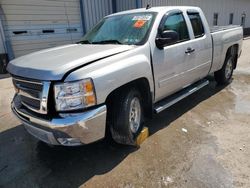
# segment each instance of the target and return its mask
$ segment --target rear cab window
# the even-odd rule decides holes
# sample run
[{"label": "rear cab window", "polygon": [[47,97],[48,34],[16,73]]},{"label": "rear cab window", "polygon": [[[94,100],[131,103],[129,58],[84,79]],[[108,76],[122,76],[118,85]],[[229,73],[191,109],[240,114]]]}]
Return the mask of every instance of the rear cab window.
[{"label": "rear cab window", "polygon": [[195,38],[203,37],[205,34],[204,26],[203,25],[202,20],[199,13],[197,12],[189,12],[187,13],[191,23],[193,30]]}]

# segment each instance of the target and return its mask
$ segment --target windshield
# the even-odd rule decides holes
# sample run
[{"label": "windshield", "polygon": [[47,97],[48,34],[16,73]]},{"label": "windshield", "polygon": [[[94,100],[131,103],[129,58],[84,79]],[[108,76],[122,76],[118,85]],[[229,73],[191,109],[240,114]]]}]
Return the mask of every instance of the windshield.
[{"label": "windshield", "polygon": [[92,30],[87,33],[79,43],[86,44],[119,44],[136,45],[143,44],[147,38],[149,32],[152,26],[155,17],[155,13],[150,13],[136,13],[107,17],[100,21]]}]

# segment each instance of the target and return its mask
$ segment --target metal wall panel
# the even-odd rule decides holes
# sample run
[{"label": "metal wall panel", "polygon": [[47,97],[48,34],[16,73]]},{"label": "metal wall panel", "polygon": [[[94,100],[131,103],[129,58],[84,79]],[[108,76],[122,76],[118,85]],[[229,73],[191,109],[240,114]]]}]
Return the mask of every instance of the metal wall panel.
[{"label": "metal wall panel", "polygon": [[1,20],[0,21],[0,54],[7,53],[5,52],[5,48],[4,41],[5,41],[4,38],[4,33],[3,32]]},{"label": "metal wall panel", "polygon": [[207,18],[210,25],[214,24],[213,23],[213,14],[218,12],[219,16],[218,21],[218,25],[228,25],[229,23],[229,17],[230,13],[234,14],[233,24],[237,24],[237,25],[241,24],[241,17],[244,12],[246,15],[246,20],[245,27],[249,28],[250,26],[250,1],[248,0],[142,0],[142,7],[147,7],[145,6],[149,3],[153,6],[197,6],[203,9],[204,12]]},{"label": "metal wall panel", "polygon": [[0,29],[0,54],[4,54],[5,53],[4,42],[1,31]]},{"label": "metal wall panel", "polygon": [[112,7],[112,0],[82,0],[83,10],[85,20],[85,25],[86,31],[90,30],[94,25],[98,23],[101,19],[107,15],[111,14],[113,12]]},{"label": "metal wall panel", "polygon": [[82,26],[80,12],[79,0],[8,0],[1,0],[1,6],[3,11],[4,17],[4,28],[6,36],[11,42],[12,47],[15,57],[17,57],[36,51],[43,49],[76,42],[83,36]]},{"label": "metal wall panel", "polygon": [[136,7],[136,0],[116,0],[116,8],[117,12],[118,12],[131,9],[135,9]]}]

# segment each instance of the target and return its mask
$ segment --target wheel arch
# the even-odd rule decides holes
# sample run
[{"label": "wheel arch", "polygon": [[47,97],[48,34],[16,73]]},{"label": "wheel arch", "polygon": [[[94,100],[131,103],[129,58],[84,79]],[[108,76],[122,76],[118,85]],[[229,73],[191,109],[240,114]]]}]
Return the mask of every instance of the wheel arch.
[{"label": "wheel arch", "polygon": [[120,92],[125,90],[129,90],[131,88],[136,88],[140,92],[143,99],[143,107],[145,111],[145,116],[150,118],[152,116],[153,108],[153,94],[150,89],[150,84],[147,78],[143,77],[137,79],[123,85],[110,92],[105,101],[106,104],[108,108],[109,109],[112,104],[113,101],[112,100],[116,94]]}]

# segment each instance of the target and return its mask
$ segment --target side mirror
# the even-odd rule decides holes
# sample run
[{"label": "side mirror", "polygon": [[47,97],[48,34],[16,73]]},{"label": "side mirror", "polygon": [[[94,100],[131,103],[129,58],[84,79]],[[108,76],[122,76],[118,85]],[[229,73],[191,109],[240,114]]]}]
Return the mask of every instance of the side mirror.
[{"label": "side mirror", "polygon": [[162,32],[159,37],[156,38],[156,45],[159,49],[163,49],[165,46],[170,45],[176,43],[179,39],[179,35],[176,31],[170,30],[166,30]]}]

